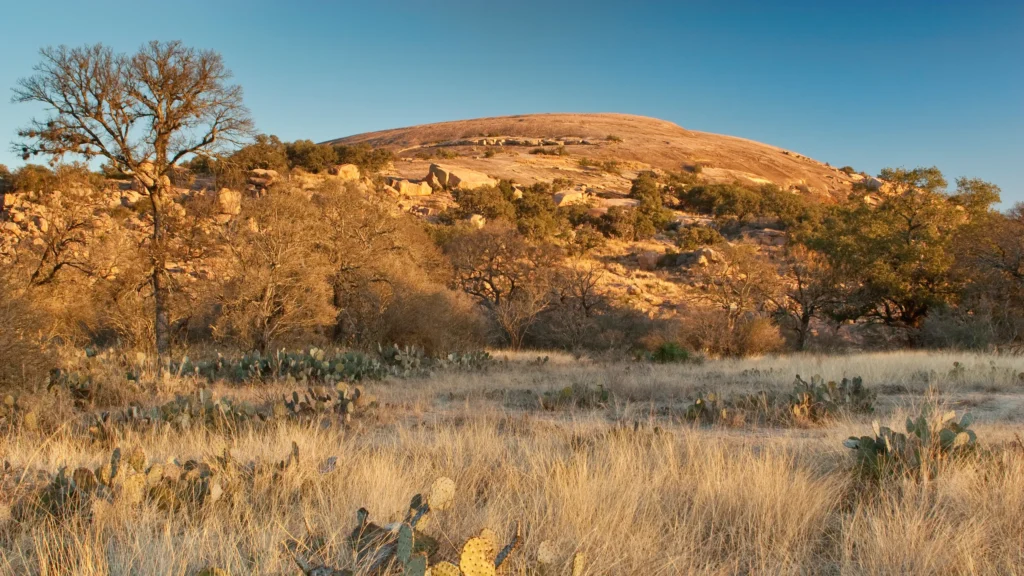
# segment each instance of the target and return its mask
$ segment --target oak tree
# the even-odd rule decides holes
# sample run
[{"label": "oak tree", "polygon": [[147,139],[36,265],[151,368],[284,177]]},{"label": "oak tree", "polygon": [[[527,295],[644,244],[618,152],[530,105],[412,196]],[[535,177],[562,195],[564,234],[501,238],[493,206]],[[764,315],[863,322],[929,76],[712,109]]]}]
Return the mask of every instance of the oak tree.
[{"label": "oak tree", "polygon": [[211,156],[238,145],[252,134],[252,123],[239,86],[228,83],[232,75],[217,52],[192,49],[179,42],[152,41],[133,54],[118,53],[103,44],[73,48],[64,46],[43,48],[34,75],[17,81],[13,102],[41,104],[46,112],[20,131],[13,148],[26,159],[34,155],[48,156],[55,162],[67,154],[90,160],[102,157],[113,169],[134,177],[145,197],[151,228],[147,245],[155,318],[155,346],[160,355],[170,352],[169,280],[167,270],[167,214],[173,210],[174,201],[170,181],[174,168],[197,154]]}]

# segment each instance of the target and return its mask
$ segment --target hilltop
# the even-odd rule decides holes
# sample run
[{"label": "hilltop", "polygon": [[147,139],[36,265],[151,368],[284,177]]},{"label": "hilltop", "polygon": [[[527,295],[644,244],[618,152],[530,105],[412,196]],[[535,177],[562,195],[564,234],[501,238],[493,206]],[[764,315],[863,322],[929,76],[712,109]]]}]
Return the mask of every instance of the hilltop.
[{"label": "hilltop", "polygon": [[[784,189],[827,200],[846,196],[859,175],[851,175],[796,152],[742,138],[689,130],[667,121],[635,115],[605,113],[585,114],[552,113],[509,116],[453,121],[371,132],[332,140],[327,143],[348,145],[361,144],[390,149],[398,158],[394,168],[395,175],[412,179],[421,178],[427,173],[430,163],[438,158],[450,165],[482,172],[495,178],[510,179],[524,185],[561,178],[570,178],[597,191],[625,192],[637,171],[648,170],[667,171],[700,170],[703,179],[710,182],[757,184],[772,183]],[[619,163],[619,174],[612,174],[594,167],[579,165],[583,157],[597,164],[612,161]],[[529,153],[543,148],[549,154]],[[562,146],[562,155],[554,154]]]}]

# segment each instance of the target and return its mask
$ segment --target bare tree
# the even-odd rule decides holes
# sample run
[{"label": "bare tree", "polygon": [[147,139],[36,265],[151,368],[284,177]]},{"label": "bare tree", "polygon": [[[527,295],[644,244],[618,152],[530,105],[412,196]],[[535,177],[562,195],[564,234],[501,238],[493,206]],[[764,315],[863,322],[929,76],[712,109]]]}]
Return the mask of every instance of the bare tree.
[{"label": "bare tree", "polygon": [[228,84],[231,75],[216,52],[195,50],[176,42],[153,42],[144,45],[134,54],[120,54],[101,44],[76,48],[62,46],[41,49],[41,62],[34,67],[35,75],[20,80],[14,90],[13,102],[43,104],[46,113],[18,132],[20,140],[12,148],[26,159],[34,155],[49,156],[55,161],[68,154],[90,160],[101,156],[118,171],[134,176],[146,196],[151,226],[148,245],[155,318],[155,342],[158,353],[167,354],[170,348],[169,283],[167,272],[167,239],[165,217],[172,203],[170,177],[176,166],[196,153],[216,155],[226,147],[238,145],[252,133],[252,122],[242,100],[242,87]]},{"label": "bare tree", "polygon": [[728,332],[733,332],[740,318],[751,313],[762,314],[766,312],[769,303],[777,292],[779,285],[777,272],[773,266],[759,256],[753,248],[746,246],[725,248],[723,257],[703,268],[698,275],[702,289],[697,298],[710,303],[726,312]]},{"label": "bare tree", "polygon": [[552,278],[558,253],[550,246],[530,243],[510,227],[495,226],[459,235],[446,244],[445,251],[451,259],[455,286],[473,297],[488,311],[505,334],[512,348],[519,349],[528,330],[540,313],[548,307]]},{"label": "bare tree", "polygon": [[768,296],[775,306],[777,315],[786,319],[796,333],[797,339],[796,346],[798,350],[804,350],[810,333],[811,321],[831,306],[841,304],[843,300],[842,286],[835,272],[823,256],[801,245],[795,245],[787,249],[780,268],[784,289],[769,292]]}]

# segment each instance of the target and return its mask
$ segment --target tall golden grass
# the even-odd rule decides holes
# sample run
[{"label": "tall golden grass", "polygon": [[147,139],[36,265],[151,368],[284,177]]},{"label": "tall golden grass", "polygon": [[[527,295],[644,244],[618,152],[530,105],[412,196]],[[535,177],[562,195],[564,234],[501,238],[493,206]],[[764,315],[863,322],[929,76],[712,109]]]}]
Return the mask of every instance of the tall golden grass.
[{"label": "tall golden grass", "polygon": [[[355,510],[365,506],[380,524],[400,520],[412,494],[425,490],[437,476],[451,476],[459,488],[453,508],[434,514],[426,530],[442,542],[442,554],[456,560],[460,543],[486,526],[507,539],[516,520],[523,524],[523,545],[502,571],[509,574],[534,574],[537,546],[547,539],[562,551],[560,573],[568,573],[574,552],[586,554],[588,574],[1024,574],[1024,449],[1013,440],[1022,427],[1024,388],[1015,379],[1024,368],[1021,358],[904,353],[839,357],[807,356],[707,363],[701,366],[601,365],[557,357],[542,365],[522,364],[537,355],[511,358],[507,367],[481,374],[444,374],[425,380],[384,382],[370,387],[387,405],[382,417],[345,430],[287,423],[226,436],[206,429],[123,431],[119,442],[122,447],[143,446],[151,461],[212,457],[228,448],[238,461],[280,461],[295,440],[302,455],[299,465],[273,482],[269,476],[237,494],[235,504],[219,503],[199,513],[166,512],[149,503],[131,507],[117,501],[96,507],[92,520],[15,522],[9,511],[21,494],[0,493],[0,574],[193,574],[215,565],[232,574],[298,574],[281,542],[311,531],[326,539],[326,555],[346,559],[345,539],[355,524]],[[893,477],[875,485],[860,477],[841,439],[870,432],[870,417],[840,418],[820,427],[795,429],[701,428],[659,420],[654,405],[679,401],[695,388],[788,387],[795,373],[833,377],[862,375],[869,386],[898,386],[882,396],[878,418],[895,426],[924,402],[971,408],[982,417],[976,427],[983,449],[977,457],[947,463],[931,483]],[[0,437],[0,458],[19,468],[97,467],[110,453],[67,425],[49,437],[19,430]],[[577,381],[608,385],[617,396],[608,409],[551,413],[511,408],[495,390],[551,390]],[[281,390],[221,389],[217,392],[260,396]],[[320,463],[337,456],[336,470],[321,474]],[[639,418],[643,426],[620,425]]]}]

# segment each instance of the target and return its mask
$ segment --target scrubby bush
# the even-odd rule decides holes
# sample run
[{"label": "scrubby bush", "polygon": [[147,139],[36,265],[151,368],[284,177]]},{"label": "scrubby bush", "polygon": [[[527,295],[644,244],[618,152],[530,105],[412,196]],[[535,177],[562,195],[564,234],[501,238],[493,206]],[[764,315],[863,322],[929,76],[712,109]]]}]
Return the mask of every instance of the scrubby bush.
[{"label": "scrubby bush", "polygon": [[606,141],[618,143],[624,141],[621,137],[617,135],[611,134],[606,137]]},{"label": "scrubby bush", "polygon": [[685,251],[692,251],[705,246],[713,246],[721,244],[726,241],[716,229],[706,226],[692,225],[680,228],[676,235],[675,243],[678,248]]},{"label": "scrubby bush", "polygon": [[387,168],[394,160],[394,153],[386,148],[375,148],[367,144],[357,144],[355,145],[335,145],[336,161],[340,164],[354,164],[359,167],[362,173],[367,174],[377,173]]},{"label": "scrubby bush", "polygon": [[27,164],[15,170],[8,178],[8,185],[11,191],[28,192],[52,192],[57,186],[58,180],[56,175],[53,170],[45,166],[33,164]]},{"label": "scrubby bush", "polygon": [[675,342],[667,342],[660,345],[652,352],[648,356],[649,360],[656,363],[687,363],[699,360],[699,357],[694,356],[689,350]]},{"label": "scrubby bush", "polygon": [[0,276],[0,338],[0,390],[16,388],[35,387],[43,383],[47,372],[52,365],[52,359],[42,345],[40,334],[41,314],[31,306],[24,294],[7,279]]},{"label": "scrubby bush", "polygon": [[308,172],[315,173],[325,172],[331,167],[338,163],[338,155],[334,147],[326,144],[316,144],[309,140],[299,140],[285,145],[289,168],[300,168]]},{"label": "scrubby bush", "polygon": [[568,154],[565,146],[559,146],[556,148],[549,148],[541,147],[535,148],[530,151],[530,154],[539,155],[543,155],[564,156]]}]

